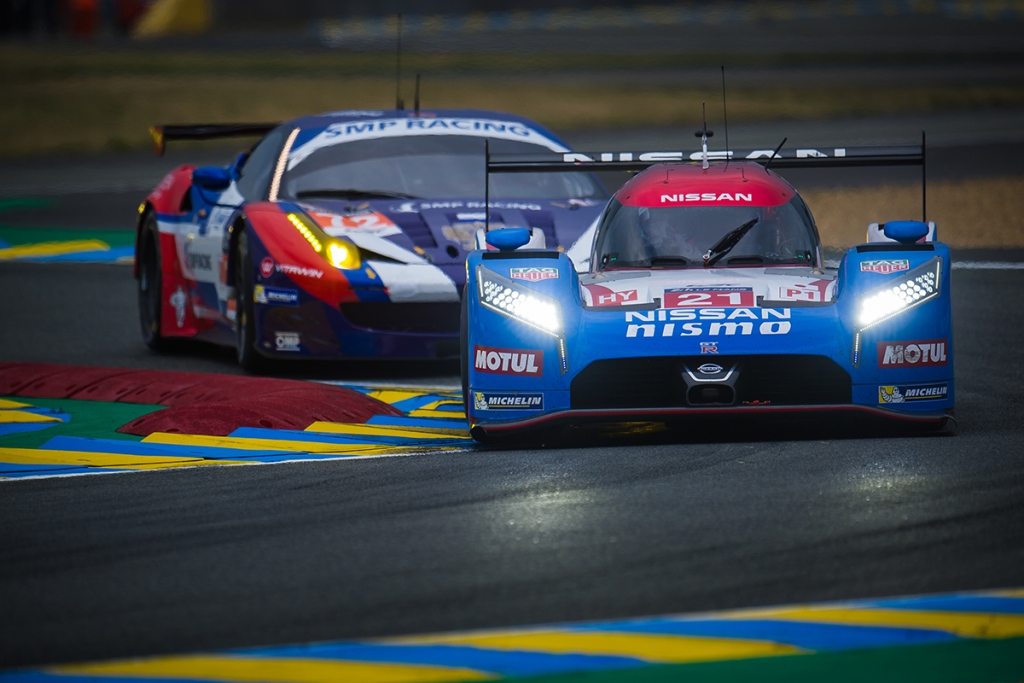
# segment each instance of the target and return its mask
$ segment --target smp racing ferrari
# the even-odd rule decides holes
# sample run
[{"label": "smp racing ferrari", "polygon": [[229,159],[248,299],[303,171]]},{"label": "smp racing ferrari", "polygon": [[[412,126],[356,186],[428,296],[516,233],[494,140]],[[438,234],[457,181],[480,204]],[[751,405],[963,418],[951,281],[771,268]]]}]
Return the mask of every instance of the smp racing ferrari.
[{"label": "smp racing ferrari", "polygon": [[716,417],[851,414],[938,427],[948,420],[954,405],[949,248],[935,239],[935,223],[899,219],[869,228],[867,242],[848,249],[836,267],[825,267],[816,223],[800,195],[772,168],[883,164],[923,164],[923,147],[747,150],[709,154],[706,145],[700,152],[565,154],[550,159],[492,158],[487,165],[493,173],[644,168],[615,193],[597,223],[569,253],[528,248],[526,231],[499,228],[486,233],[490,248],[469,256],[462,340],[462,371],[468,421],[474,438],[524,437],[536,429],[593,422],[673,421]]},{"label": "smp racing ferrari", "polygon": [[175,338],[195,338],[236,347],[239,363],[255,370],[269,358],[453,358],[458,356],[459,300],[465,280],[465,257],[477,244],[488,206],[491,224],[524,227],[533,245],[554,248],[573,243],[594,221],[608,198],[601,186],[587,173],[516,175],[503,182],[485,183],[485,148],[508,153],[569,151],[560,140],[536,124],[515,116],[474,110],[386,111],[338,111],[277,124],[160,126],[151,131],[160,151],[168,140],[263,135],[253,149],[225,167],[180,166],[168,174],[139,207],[136,268],[140,321],[145,343],[156,350]]}]

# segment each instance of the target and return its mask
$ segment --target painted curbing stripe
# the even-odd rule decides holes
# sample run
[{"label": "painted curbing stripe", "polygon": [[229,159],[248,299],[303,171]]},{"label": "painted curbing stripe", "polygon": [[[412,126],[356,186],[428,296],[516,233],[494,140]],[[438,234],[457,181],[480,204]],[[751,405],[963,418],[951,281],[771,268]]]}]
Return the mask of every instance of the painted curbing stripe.
[{"label": "painted curbing stripe", "polygon": [[61,255],[80,252],[93,252],[109,250],[109,245],[103,241],[91,239],[81,240],[46,242],[16,246],[0,249],[0,261],[22,259],[48,258]]},{"label": "painted curbing stripe", "polygon": [[[94,468],[72,464],[19,463],[0,462],[0,472],[4,477],[13,478],[55,476],[59,475],[92,473],[98,471]],[[103,470],[104,472],[127,471],[112,468]]]},{"label": "painted curbing stripe", "polygon": [[31,404],[13,400],[0,398],[0,410],[31,408],[36,407]]},{"label": "painted curbing stripe", "polygon": [[956,636],[944,631],[922,629],[796,622],[765,619],[753,620],[655,618],[651,619],[604,623],[577,629],[583,631],[659,634],[724,638],[775,642],[810,651],[833,651],[862,648],[948,642],[957,640]]},{"label": "painted curbing stripe", "polygon": [[245,655],[269,657],[292,657],[442,666],[467,668],[502,676],[521,676],[625,668],[643,666],[647,663],[637,658],[615,656],[486,650],[468,646],[450,645],[406,645],[394,643],[328,643],[300,646],[288,646],[246,650]]},{"label": "painted curbing stripe", "polygon": [[494,677],[484,673],[464,668],[439,667],[290,658],[273,659],[228,655],[196,655],[52,667],[48,672],[58,674],[122,677],[126,676],[210,680],[237,682],[287,681],[291,683],[318,683],[324,681],[359,681],[363,683],[416,683],[487,680]]},{"label": "painted curbing stripe", "polygon": [[176,457],[190,457],[214,460],[244,460],[272,458],[294,458],[294,453],[281,450],[256,451],[208,447],[154,444],[134,441],[65,436],[59,436],[49,440],[42,448],[49,450],[58,450],[115,453],[130,455]]},{"label": "painted curbing stripe", "polygon": [[309,453],[362,456],[411,452],[421,452],[428,447],[397,447],[393,446],[361,443],[353,444],[342,444],[311,441],[299,441],[256,439],[200,435],[188,435],[159,432],[155,432],[143,439],[144,443],[174,444],[189,446],[209,446],[234,449],[272,451],[289,451],[297,453]]},{"label": "painted curbing stripe", "polygon": [[370,418],[368,424],[407,428],[412,427],[418,427],[427,428],[438,433],[445,433],[456,434],[468,438],[469,434],[465,420],[458,420],[434,418],[419,418],[377,415]]},{"label": "painted curbing stripe", "polygon": [[460,635],[398,639],[393,642],[465,645],[485,649],[546,652],[631,657],[650,663],[679,663],[796,654],[804,651],[787,645],[770,642],[698,637],[554,630]]},{"label": "painted curbing stripe", "polygon": [[869,607],[832,607],[818,608],[803,608],[747,612],[737,614],[735,618],[761,617],[767,619],[790,620],[808,623],[822,623],[885,626],[908,628],[919,628],[946,631],[965,638],[1001,638],[1024,635],[1024,617],[1002,615],[930,611],[918,611],[895,609],[873,609]]},{"label": "painted curbing stripe", "polygon": [[[422,436],[413,437],[397,436],[379,436],[375,435],[353,436],[316,432],[292,430],[281,430],[261,428],[244,427],[235,430],[229,436],[234,437],[263,439],[272,441],[279,440],[326,443],[336,444],[342,446],[353,444],[361,444],[405,446],[416,446],[424,443]],[[433,440],[429,441],[429,446],[450,445],[460,445],[468,440],[468,435],[464,438],[456,438],[450,437],[445,440]]]},{"label": "painted curbing stripe", "polygon": [[866,604],[874,608],[960,612],[1011,614],[1024,614],[1024,596],[1014,597],[1003,597],[996,595],[952,595],[921,598],[910,598],[890,599],[870,602]]},{"label": "painted curbing stripe", "polygon": [[164,456],[142,456],[114,453],[107,453],[83,451],[50,450],[19,448],[0,448],[0,463],[36,465],[56,465],[85,466],[99,468],[148,469],[188,466],[207,465],[247,464],[241,461],[221,460],[204,460],[200,458]]},{"label": "painted curbing stripe", "polygon": [[367,423],[363,424],[352,424],[325,422],[313,422],[305,431],[335,434],[400,436],[425,439],[448,439],[451,435],[429,427],[393,427],[385,425]]}]

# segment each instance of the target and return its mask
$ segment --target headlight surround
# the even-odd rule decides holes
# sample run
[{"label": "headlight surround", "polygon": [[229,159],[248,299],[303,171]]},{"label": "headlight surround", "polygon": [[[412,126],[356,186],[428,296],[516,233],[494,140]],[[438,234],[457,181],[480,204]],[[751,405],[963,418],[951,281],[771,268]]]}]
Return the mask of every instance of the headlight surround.
[{"label": "headlight surround", "polygon": [[562,323],[560,307],[553,299],[517,284],[480,265],[478,272],[479,295],[482,304],[492,310],[526,324],[547,334],[560,338],[562,333]]},{"label": "headlight surround", "polygon": [[361,256],[358,247],[351,241],[342,237],[332,237],[326,233],[314,222],[302,214],[290,212],[285,215],[289,221],[314,250],[324,258],[331,266],[341,269],[355,269],[361,267]]},{"label": "headlight surround", "polygon": [[941,291],[942,262],[940,258],[935,258],[912,270],[903,277],[893,278],[884,287],[878,288],[863,296],[859,302],[856,321],[860,331],[901,314],[940,295]]}]

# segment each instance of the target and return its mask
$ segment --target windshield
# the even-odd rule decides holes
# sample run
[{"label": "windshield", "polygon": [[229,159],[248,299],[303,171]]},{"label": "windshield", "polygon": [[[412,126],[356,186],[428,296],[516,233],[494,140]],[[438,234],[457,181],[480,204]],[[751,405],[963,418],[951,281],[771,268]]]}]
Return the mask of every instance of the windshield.
[{"label": "windshield", "polygon": [[[484,166],[484,141],[477,137],[445,136],[410,136],[349,142],[321,148],[290,169],[284,176],[280,196],[288,198],[308,197],[317,195],[338,196],[348,192],[360,197],[381,196],[438,199],[457,197],[483,197],[485,193]],[[601,199],[607,196],[604,190],[588,173],[520,173],[492,174],[490,178],[490,196],[494,199]],[[491,153],[527,153],[550,152],[545,147],[512,141],[490,140]]]},{"label": "windshield", "polygon": [[799,197],[794,197],[788,204],[768,207],[733,206],[663,207],[654,208],[626,206],[612,199],[600,225],[595,246],[594,262],[599,270],[638,267],[688,267],[758,265],[806,265],[814,263],[818,241],[816,229],[807,207]]}]

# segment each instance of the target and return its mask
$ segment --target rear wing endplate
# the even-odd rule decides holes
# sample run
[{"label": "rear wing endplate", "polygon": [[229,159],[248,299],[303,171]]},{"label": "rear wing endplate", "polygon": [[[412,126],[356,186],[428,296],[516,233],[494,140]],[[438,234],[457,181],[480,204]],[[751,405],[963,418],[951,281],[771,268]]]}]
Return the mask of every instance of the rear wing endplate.
[{"label": "rear wing endplate", "polygon": [[163,156],[168,140],[201,140],[221,138],[261,136],[277,127],[280,123],[259,123],[194,124],[177,125],[179,124],[157,125],[150,127],[149,132],[154,144],[156,154]]}]

